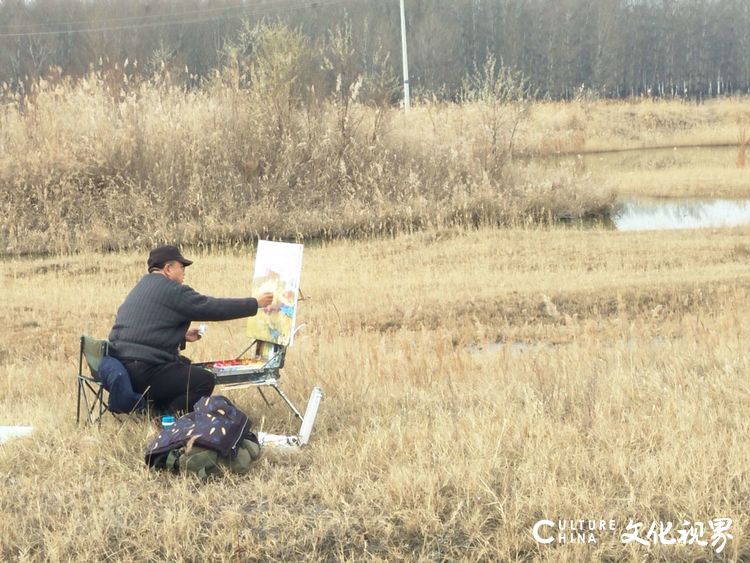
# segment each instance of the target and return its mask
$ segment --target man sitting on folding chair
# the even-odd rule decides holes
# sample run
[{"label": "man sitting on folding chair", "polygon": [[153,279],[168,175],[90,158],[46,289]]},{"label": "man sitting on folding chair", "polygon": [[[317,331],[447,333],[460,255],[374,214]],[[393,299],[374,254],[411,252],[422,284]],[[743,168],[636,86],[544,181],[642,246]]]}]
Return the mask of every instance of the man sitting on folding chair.
[{"label": "man sitting on folding chair", "polygon": [[216,377],[208,370],[192,365],[190,360],[179,354],[187,342],[194,342],[202,338],[197,329],[189,329],[191,321],[222,321],[254,316],[258,310],[272,303],[274,293],[266,292],[255,298],[217,298],[201,295],[183,283],[186,267],[194,263],[182,256],[177,246],[166,245],[151,250],[148,260],[148,272],[130,292],[118,310],[114,324],[108,338],[110,344],[109,353],[120,360],[128,371],[134,391],[140,393],[147,392],[157,409],[175,412],[190,412],[201,397],[212,395]]}]

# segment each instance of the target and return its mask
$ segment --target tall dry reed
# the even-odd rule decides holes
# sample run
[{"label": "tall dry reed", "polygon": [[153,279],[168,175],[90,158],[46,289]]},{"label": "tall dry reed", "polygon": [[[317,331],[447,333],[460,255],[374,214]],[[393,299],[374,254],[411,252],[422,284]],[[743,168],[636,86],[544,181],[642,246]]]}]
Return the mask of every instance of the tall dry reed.
[{"label": "tall dry reed", "polygon": [[[157,74],[149,81],[131,82],[123,71],[95,71],[77,83],[60,76],[38,83],[23,99],[5,95],[0,118],[0,254],[141,247],[163,241],[199,244],[233,244],[258,237],[302,239],[388,234],[433,226],[503,224],[601,213],[607,207],[607,199],[580,193],[587,180],[565,172],[530,175],[499,151],[488,152],[484,125],[404,142],[397,132],[406,127],[397,109],[372,108],[356,102],[361,81],[341,82],[334,98],[320,99],[298,82],[299,69],[309,64],[305,39],[288,29],[270,26],[251,36],[255,59],[243,59],[240,47],[230,51],[224,68],[199,88],[189,90],[166,74]],[[494,126],[492,145],[508,147],[507,132]],[[492,113],[506,111],[498,103]]]}]

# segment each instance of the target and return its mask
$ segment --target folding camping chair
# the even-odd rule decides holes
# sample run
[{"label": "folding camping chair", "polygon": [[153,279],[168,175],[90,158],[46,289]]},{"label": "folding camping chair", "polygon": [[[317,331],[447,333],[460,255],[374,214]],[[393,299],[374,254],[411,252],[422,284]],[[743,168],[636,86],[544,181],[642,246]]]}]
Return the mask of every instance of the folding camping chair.
[{"label": "folding camping chair", "polygon": [[[100,420],[102,415],[108,410],[104,398],[104,389],[99,378],[98,370],[102,360],[108,353],[109,342],[106,340],[96,339],[83,334],[80,338],[80,346],[79,367],[77,376],[78,388],[76,422],[80,423],[82,398],[86,410],[87,422],[92,423]],[[84,359],[91,375],[84,375],[83,370]]]},{"label": "folding camping chair", "polygon": [[[82,335],[80,341],[79,367],[77,377],[78,386],[77,409],[76,422],[80,422],[82,401],[86,412],[86,420],[90,423],[101,421],[102,415],[108,411],[114,414],[136,412],[137,406],[142,404],[148,412],[149,404],[147,399],[148,387],[143,394],[134,393],[130,387],[129,377],[124,367],[118,362],[113,362],[114,358],[109,358],[110,364],[106,367],[104,363],[109,351],[109,344],[107,340],[96,339],[86,335]],[[84,360],[91,375],[84,374]],[[109,401],[105,402],[105,392]]]}]

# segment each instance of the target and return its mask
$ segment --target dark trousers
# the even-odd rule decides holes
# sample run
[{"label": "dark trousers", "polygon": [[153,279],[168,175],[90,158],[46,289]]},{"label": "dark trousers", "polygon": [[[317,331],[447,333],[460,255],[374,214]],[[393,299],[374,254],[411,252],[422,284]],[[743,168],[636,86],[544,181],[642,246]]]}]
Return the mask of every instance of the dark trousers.
[{"label": "dark trousers", "polygon": [[168,409],[174,412],[192,412],[194,405],[201,397],[207,397],[212,394],[215,384],[215,377],[213,373],[207,370],[191,365],[187,358],[180,358],[182,360],[163,364],[152,364],[136,360],[126,360],[122,362],[129,373],[134,392],[143,393],[149,388],[148,397],[154,402],[157,409]]}]

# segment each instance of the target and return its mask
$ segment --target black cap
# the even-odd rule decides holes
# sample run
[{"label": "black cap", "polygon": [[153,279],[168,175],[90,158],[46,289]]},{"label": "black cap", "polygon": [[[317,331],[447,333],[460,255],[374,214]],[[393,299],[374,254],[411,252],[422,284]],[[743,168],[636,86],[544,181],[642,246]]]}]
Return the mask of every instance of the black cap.
[{"label": "black cap", "polygon": [[155,268],[162,268],[168,261],[177,261],[186,266],[190,266],[193,262],[187,259],[182,256],[179,249],[175,246],[170,245],[166,245],[155,248],[151,251],[148,260],[148,269]]}]

